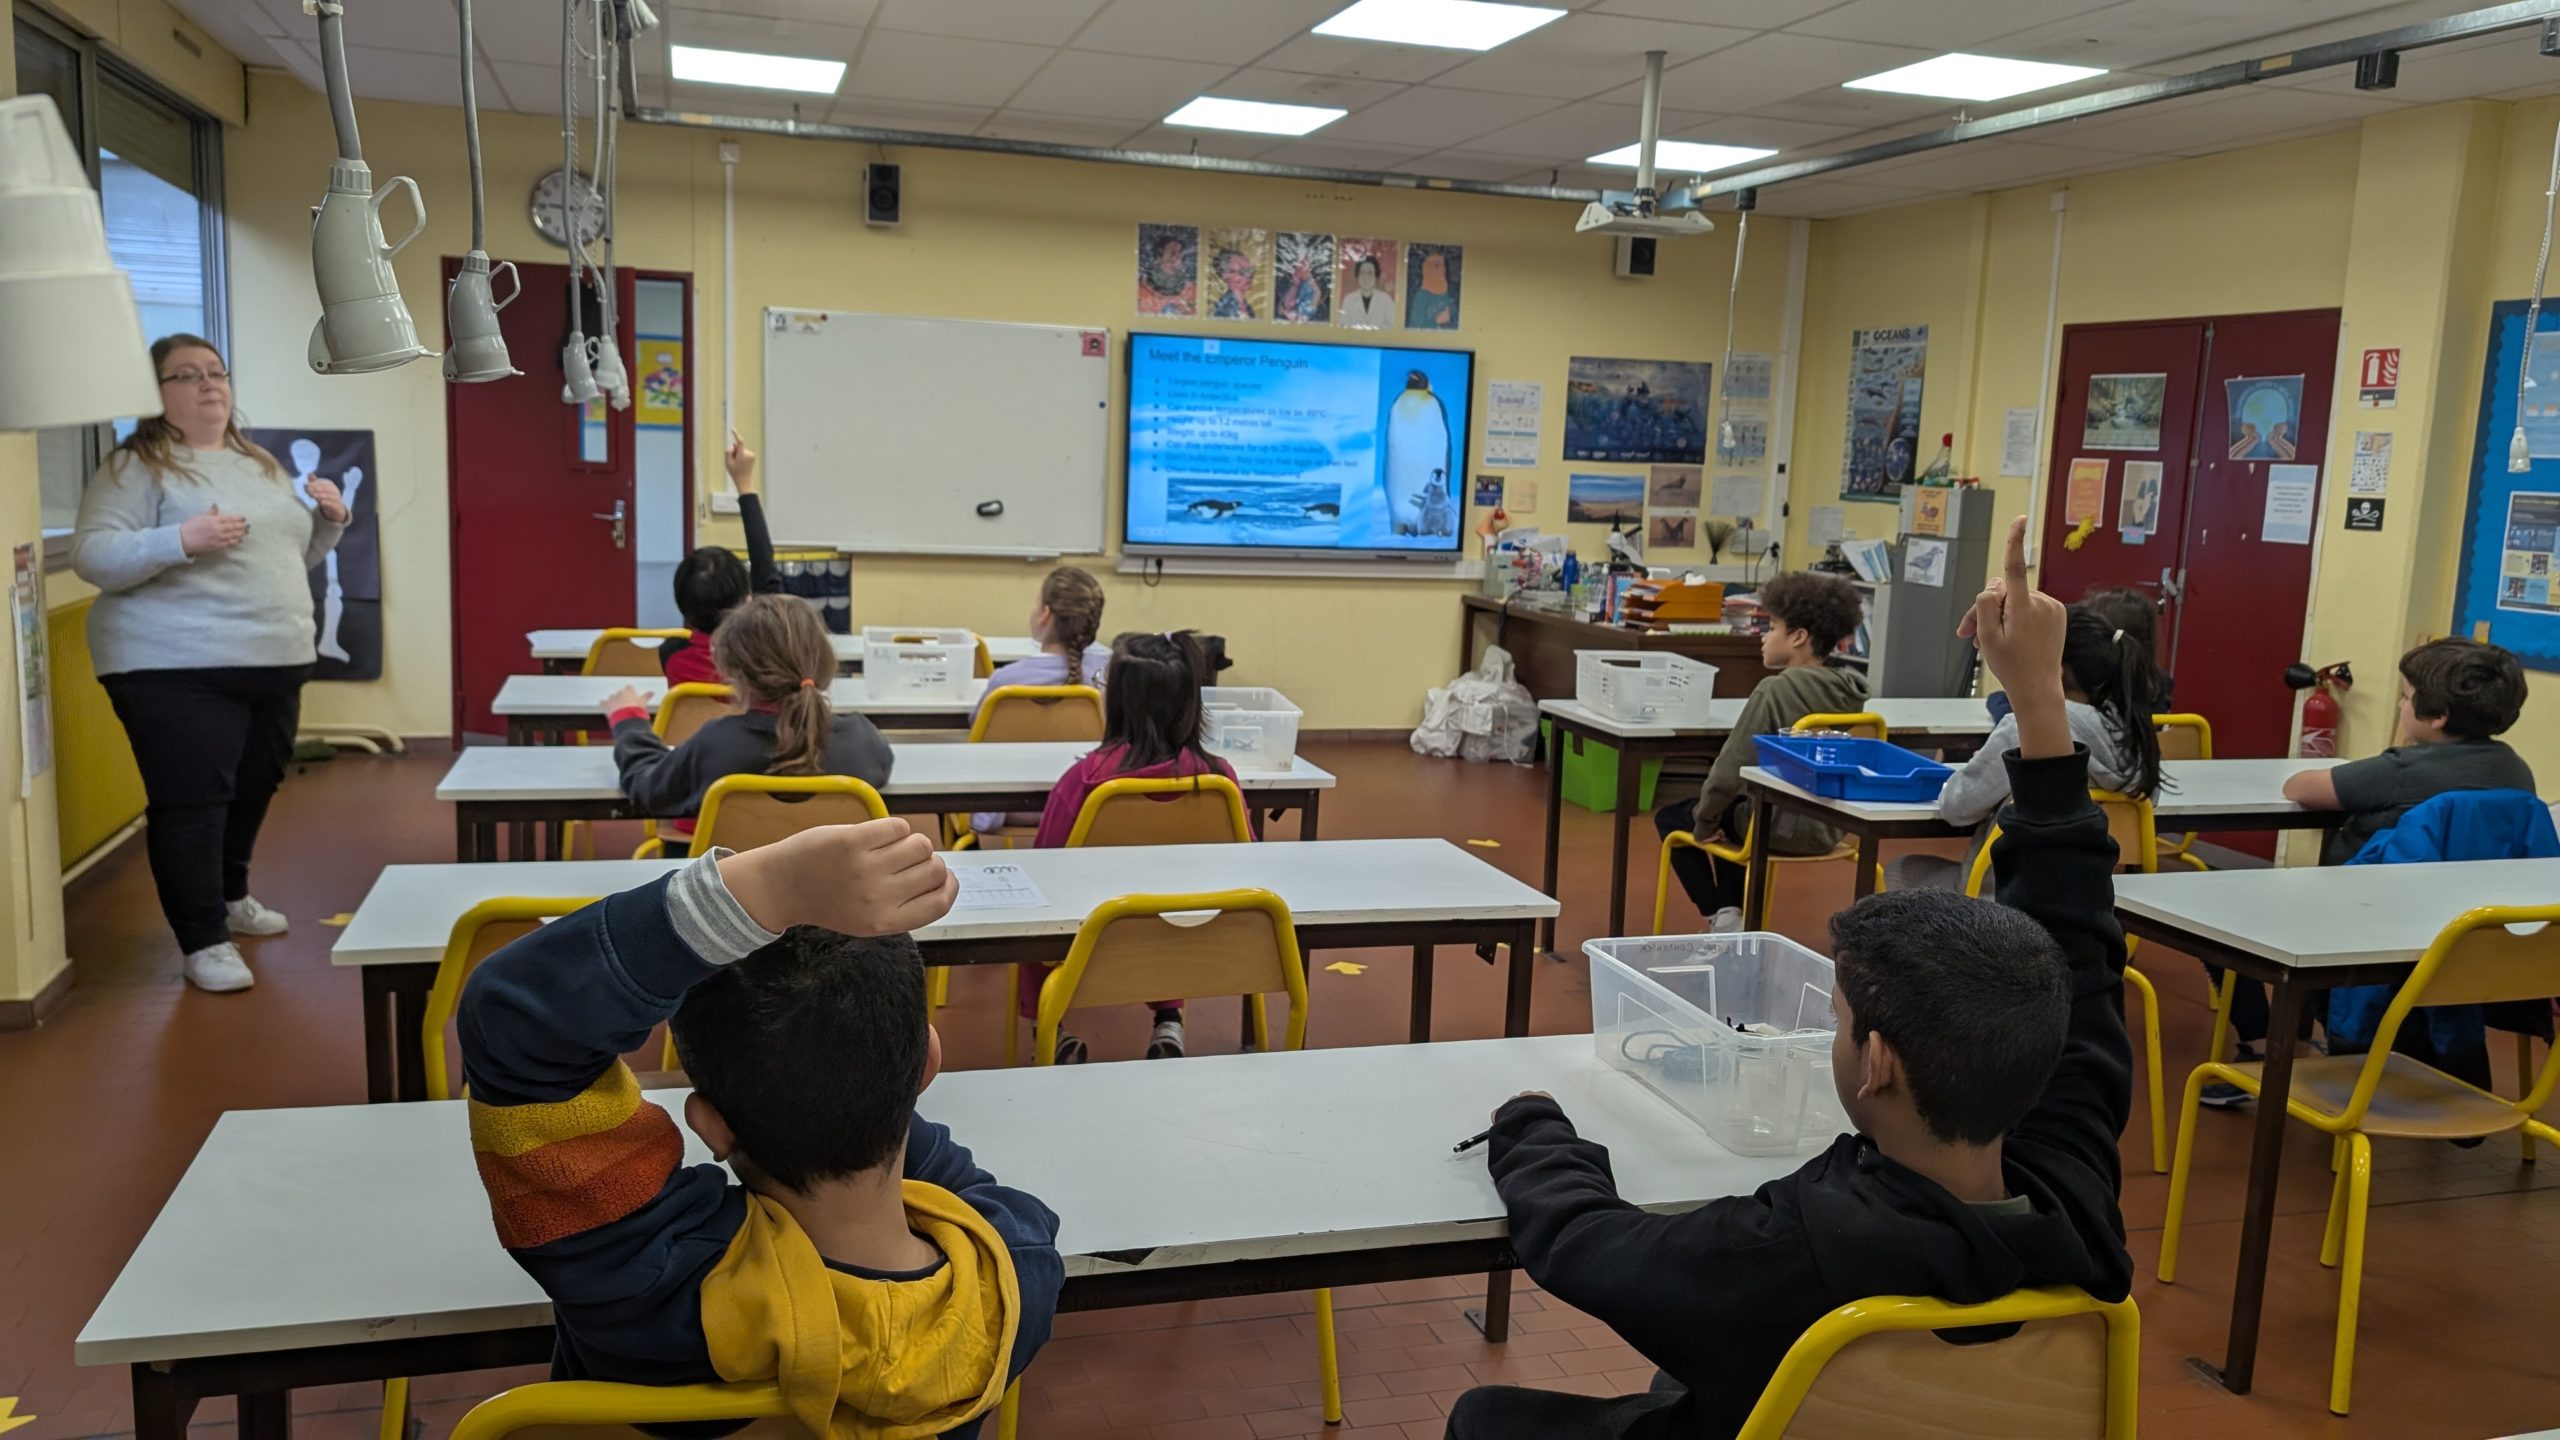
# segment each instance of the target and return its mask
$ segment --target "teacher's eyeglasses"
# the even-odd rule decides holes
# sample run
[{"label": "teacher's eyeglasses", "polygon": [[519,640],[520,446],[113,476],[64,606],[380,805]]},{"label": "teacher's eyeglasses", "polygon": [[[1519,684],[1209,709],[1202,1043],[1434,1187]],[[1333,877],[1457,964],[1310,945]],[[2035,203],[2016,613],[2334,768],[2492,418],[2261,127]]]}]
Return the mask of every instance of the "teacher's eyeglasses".
[{"label": "teacher's eyeglasses", "polygon": [[226,385],[231,378],[228,372],[222,369],[204,370],[193,368],[185,368],[158,378],[162,385],[175,384],[194,385],[209,381]]}]

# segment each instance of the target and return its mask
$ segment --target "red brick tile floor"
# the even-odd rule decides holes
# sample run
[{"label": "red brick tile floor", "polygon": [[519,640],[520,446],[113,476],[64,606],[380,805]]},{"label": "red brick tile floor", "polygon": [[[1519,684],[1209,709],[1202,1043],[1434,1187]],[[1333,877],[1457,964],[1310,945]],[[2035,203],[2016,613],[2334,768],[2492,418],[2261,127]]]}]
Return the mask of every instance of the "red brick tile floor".
[{"label": "red brick tile floor", "polygon": [[[258,894],[296,918],[292,933],[253,946],[260,986],[241,997],[187,992],[137,845],[128,845],[74,884],[67,899],[78,988],[41,1030],[0,1036],[0,1393],[37,1418],[10,1440],[118,1434],[131,1430],[126,1374],[72,1365],[71,1341],[223,1109],[360,1102],[363,1092],[356,977],[327,966],[328,916],[353,909],[382,863],[450,859],[451,819],[430,793],[450,754],[431,744],[404,758],[344,758],[301,771],[278,798],[259,859]],[[2147,1169],[2147,1125],[2137,1104],[2124,1201],[2145,1327],[2142,1432],[2153,1440],[2217,1436],[2473,1440],[2560,1424],[2560,1155],[2526,1169],[2510,1147],[2386,1146],[2379,1159],[2354,1418],[2331,1418],[2324,1408],[2336,1279],[2315,1263],[2327,1191],[2326,1149],[2299,1128],[2289,1139],[2256,1394],[2234,1399],[2193,1377],[2186,1359],[2222,1353],[2248,1127],[2245,1115],[2205,1114],[2182,1284],[2151,1282],[2166,1184]],[[1108,1435],[1150,1440],[1271,1440],[1322,1433],[1308,1298],[1281,1295],[1065,1317],[1027,1379],[1023,1434],[1036,1440]],[[1481,1282],[1456,1279],[1337,1292],[1347,1423],[1336,1435],[1439,1437],[1447,1405],[1469,1385],[1498,1381],[1617,1394],[1646,1384],[1650,1367],[1605,1328],[1521,1286],[1510,1343],[1486,1345],[1461,1316]],[[1425,760],[1394,743],[1311,745],[1344,782],[1324,805],[1327,836],[1435,835],[1500,841],[1476,854],[1535,883],[1543,791],[1536,771]],[[1578,944],[1603,928],[1608,839],[1600,816],[1567,812],[1563,963],[1540,966],[1533,1025],[1544,1034],[1587,1029],[1589,996]],[[1313,1045],[1400,1042],[1408,955],[1376,951],[1361,975],[1315,974]],[[2140,960],[2163,992],[2172,1085],[2201,1057],[2208,1021],[2201,975],[2186,958],[2147,947]],[[940,1021],[954,1066],[997,1063],[1002,976],[963,971]],[[1452,952],[1438,975],[1437,1034],[1450,1039],[1498,1033],[1501,973]],[[1816,942],[1850,886],[1844,866],[1793,869],[1778,892],[1777,928]],[[298,1428],[319,1440],[358,1440],[372,1433],[377,1393],[359,1385],[297,1394]],[[441,1436],[476,1399],[534,1374],[429,1376],[415,1387],[429,1435]],[[1097,1015],[1089,1028],[1098,1055],[1136,1054],[1142,1016]],[[1205,1005],[1193,1025],[1196,1050],[1233,1048],[1234,1009]],[[1650,833],[1640,820],[1630,910],[1639,925],[1651,906]],[[199,1429],[229,1431],[228,1401],[202,1408]],[[1673,924],[1696,925],[1695,912],[1675,902]]]}]

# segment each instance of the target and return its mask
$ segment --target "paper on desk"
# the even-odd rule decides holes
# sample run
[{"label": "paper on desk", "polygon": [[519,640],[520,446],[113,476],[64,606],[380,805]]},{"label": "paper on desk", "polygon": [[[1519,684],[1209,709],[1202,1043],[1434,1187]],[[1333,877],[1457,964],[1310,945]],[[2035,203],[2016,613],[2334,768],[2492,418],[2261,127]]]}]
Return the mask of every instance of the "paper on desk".
[{"label": "paper on desk", "polygon": [[1039,908],[1047,905],[1046,897],[1018,863],[991,863],[953,867],[959,882],[959,891],[953,909]]}]

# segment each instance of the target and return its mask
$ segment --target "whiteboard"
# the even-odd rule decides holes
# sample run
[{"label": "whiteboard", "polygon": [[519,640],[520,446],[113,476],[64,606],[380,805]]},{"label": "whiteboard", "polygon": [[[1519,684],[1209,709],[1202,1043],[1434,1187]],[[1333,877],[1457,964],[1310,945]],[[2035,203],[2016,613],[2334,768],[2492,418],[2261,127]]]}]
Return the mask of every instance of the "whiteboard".
[{"label": "whiteboard", "polygon": [[1111,347],[1106,329],[771,308],[765,312],[763,464],[768,521],[777,544],[878,552],[1041,556],[1102,552],[1105,535]]}]

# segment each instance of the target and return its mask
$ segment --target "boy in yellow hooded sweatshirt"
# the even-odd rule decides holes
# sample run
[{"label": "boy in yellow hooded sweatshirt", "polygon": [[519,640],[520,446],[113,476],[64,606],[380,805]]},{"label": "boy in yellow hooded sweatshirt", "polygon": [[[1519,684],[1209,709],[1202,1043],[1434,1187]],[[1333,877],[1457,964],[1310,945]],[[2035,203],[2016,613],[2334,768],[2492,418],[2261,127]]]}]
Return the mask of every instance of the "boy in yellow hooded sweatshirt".
[{"label": "boy in yellow hooded sweatshirt", "polygon": [[[1063,1279],[1054,1214],[1035,1198],[996,1183],[941,1126],[916,1115],[916,1098],[941,1064],[912,930],[947,912],[957,885],[926,839],[895,819],[813,830],[742,855],[719,850],[656,882],[602,901],[499,950],[469,980],[458,1012],[473,1142],[501,1241],[554,1300],[556,1376],[653,1384],[777,1380],[794,1416],[814,1435],[839,1440],[970,1437],[1047,1337]],[[694,1090],[684,1105],[686,1123],[729,1168],[684,1165],[682,1137],[620,1059],[667,1018]]]}]

